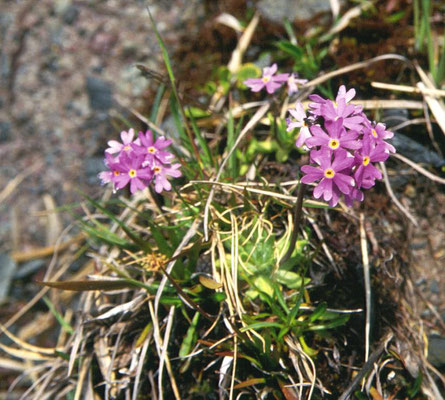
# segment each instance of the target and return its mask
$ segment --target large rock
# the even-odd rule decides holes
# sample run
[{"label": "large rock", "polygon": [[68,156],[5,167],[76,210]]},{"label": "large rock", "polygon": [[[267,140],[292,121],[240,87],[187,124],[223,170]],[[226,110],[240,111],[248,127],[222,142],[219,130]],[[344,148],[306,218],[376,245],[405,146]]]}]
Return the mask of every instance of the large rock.
[{"label": "large rock", "polygon": [[[302,20],[310,19],[321,12],[329,12],[331,9],[330,0],[262,0],[257,4],[257,8],[264,17],[276,23],[282,23],[284,19],[288,19],[289,21],[293,21],[297,19]],[[343,0],[339,2],[343,4]]]}]

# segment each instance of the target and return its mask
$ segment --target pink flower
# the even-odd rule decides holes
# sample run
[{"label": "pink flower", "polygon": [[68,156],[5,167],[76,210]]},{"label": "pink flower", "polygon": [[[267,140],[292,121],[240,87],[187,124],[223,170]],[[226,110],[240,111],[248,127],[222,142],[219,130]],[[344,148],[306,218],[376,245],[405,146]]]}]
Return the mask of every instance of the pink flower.
[{"label": "pink flower", "polygon": [[310,132],[308,123],[307,122],[307,116],[302,104],[298,102],[294,110],[290,108],[289,112],[294,119],[295,120],[288,119],[287,124],[288,128],[287,129],[288,132],[296,128],[300,128],[299,134],[296,143],[296,147],[302,147],[305,143],[306,140],[312,136]]},{"label": "pink flower", "polygon": [[168,165],[156,164],[153,168],[154,177],[155,185],[155,190],[157,193],[161,193],[163,189],[167,191],[171,190],[171,185],[167,178],[167,176],[177,177],[176,178],[181,176],[179,169],[181,165],[179,164],[174,164],[167,166]]},{"label": "pink flower", "polygon": [[107,171],[100,172],[98,176],[101,180],[101,184],[103,185],[107,183],[109,183],[113,181],[113,177],[119,175],[120,173],[118,169],[119,165],[119,161],[109,153],[107,151],[105,154],[105,161],[104,159],[105,165],[110,169]]},{"label": "pink flower", "polygon": [[365,137],[363,140],[363,148],[355,153],[355,160],[357,167],[354,173],[354,177],[358,187],[367,187],[371,181],[374,186],[374,179],[382,179],[382,173],[371,163],[386,161],[389,156],[386,150],[384,142],[377,145],[373,144],[370,139]]},{"label": "pink flower", "polygon": [[355,131],[347,131],[343,125],[343,119],[341,118],[334,121],[326,121],[324,125],[328,133],[327,133],[319,126],[314,125],[311,128],[312,137],[306,140],[306,144],[308,147],[319,146],[331,151],[336,151],[340,149],[357,149],[361,147],[361,143],[357,139],[359,134]]},{"label": "pink flower", "polygon": [[[347,92],[345,86],[341,85],[336,96],[335,103],[318,95],[310,95],[308,98],[314,102],[309,104],[309,106],[312,110],[312,112],[316,115],[324,116],[322,108],[323,106],[331,103],[337,109],[338,104],[342,103],[340,114],[335,113],[331,119],[335,119],[336,116],[341,117],[345,110],[347,103],[349,103],[355,95],[356,93],[355,89],[351,89]],[[347,111],[353,110],[353,112],[358,113],[362,111],[362,107],[358,106],[351,106],[352,108],[348,108]],[[343,118],[345,117],[343,114]]]},{"label": "pink flower", "polygon": [[289,96],[293,94],[298,92],[299,88],[298,89],[298,85],[303,85],[309,81],[306,79],[297,79],[297,74],[290,74],[287,81],[288,88],[288,92]]},{"label": "pink flower", "polygon": [[331,163],[331,155],[327,152],[319,152],[315,160],[319,167],[304,165],[301,169],[306,175],[301,178],[301,182],[306,184],[321,180],[315,188],[313,194],[316,199],[321,197],[332,206],[338,205],[340,192],[347,195],[350,193],[355,184],[353,178],[347,173],[342,172],[350,168],[354,161],[354,157],[348,157],[346,150],[340,150],[334,155],[334,159]]},{"label": "pink flower", "polygon": [[111,140],[107,143],[110,147],[104,151],[111,154],[120,153],[121,151],[125,151],[127,152],[131,150],[131,144],[134,143],[138,144],[139,140],[137,138],[135,142],[133,142],[134,134],[134,129],[129,129],[128,133],[127,131],[122,131],[120,135],[121,137],[122,143],[119,142],[115,140]]},{"label": "pink flower", "polygon": [[130,183],[130,191],[133,195],[138,190],[142,190],[147,187],[153,176],[152,170],[148,168],[142,168],[142,165],[144,157],[140,155],[131,157],[126,153],[122,153],[116,168],[119,174],[113,176],[112,181],[117,189],[121,189]]},{"label": "pink flower", "polygon": [[277,71],[277,65],[275,62],[271,67],[267,67],[263,69],[263,73],[261,78],[250,78],[243,82],[247,86],[254,92],[258,92],[265,88],[269,94],[273,93],[283,85],[283,83],[287,81],[289,76],[287,73],[274,75]]},{"label": "pink flower", "polygon": [[395,153],[395,148],[390,144],[384,141],[385,139],[389,139],[393,137],[393,132],[386,130],[386,126],[382,123],[378,123],[375,125],[367,124],[367,129],[365,129],[365,134],[369,139],[373,143],[376,145],[383,144],[386,150],[392,153]]},{"label": "pink flower", "polygon": [[162,163],[169,163],[174,154],[163,150],[165,148],[169,146],[172,142],[171,140],[163,137],[159,137],[154,143],[152,130],[148,130],[145,135],[141,132],[139,132],[139,138],[140,144],[133,144],[132,147],[136,153],[145,156],[144,165],[142,166],[153,165],[156,160]]}]

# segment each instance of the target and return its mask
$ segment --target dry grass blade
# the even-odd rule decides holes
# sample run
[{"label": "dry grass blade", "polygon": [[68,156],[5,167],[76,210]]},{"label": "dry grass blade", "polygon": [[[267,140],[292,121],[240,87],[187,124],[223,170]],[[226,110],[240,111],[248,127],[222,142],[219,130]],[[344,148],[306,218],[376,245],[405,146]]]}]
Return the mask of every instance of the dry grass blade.
[{"label": "dry grass blade", "polygon": [[433,181],[437,182],[441,184],[445,184],[445,179],[431,173],[416,163],[412,161],[406,157],[396,153],[391,156],[394,157],[400,160],[408,165],[420,173],[424,175]]},{"label": "dry grass blade", "polygon": [[148,334],[142,346],[142,348],[137,365],[136,372],[133,389],[132,400],[137,400],[139,393],[139,385],[144,363],[148,349],[149,344],[151,340],[152,332],[152,330],[149,335]]},{"label": "dry grass blade", "polygon": [[6,358],[0,357],[0,368],[7,370],[22,372],[23,372],[28,369],[29,366],[25,363],[15,361],[9,358]]},{"label": "dry grass blade", "polygon": [[385,55],[378,56],[362,62],[355,63],[351,65],[341,68],[335,71],[329,72],[306,83],[305,87],[314,86],[318,85],[327,81],[330,79],[339,75],[345,74],[358,69],[366,68],[375,63],[386,60],[395,60],[407,63],[410,61],[405,57],[401,56],[397,54],[383,54]]},{"label": "dry grass blade", "polygon": [[384,181],[386,189],[392,200],[405,216],[417,227],[419,226],[418,222],[417,221],[413,215],[402,205],[395,195],[390,184],[389,179],[386,168],[385,164],[381,162],[379,163],[383,173]]},{"label": "dry grass blade", "polygon": [[[252,184],[259,185],[258,183],[250,183],[245,185],[237,184],[233,184],[220,182],[200,180],[190,181],[190,183],[194,183],[209,184],[215,186],[221,186],[221,187],[233,190],[246,191],[254,193],[290,201],[295,202],[297,201],[297,197],[283,194],[281,193],[260,189],[250,187]],[[312,205],[316,207],[326,207],[326,204],[324,203],[312,200],[306,200],[303,205]]]},{"label": "dry grass blade", "polygon": [[[258,123],[268,110],[271,104],[267,103],[258,109],[254,115],[249,121],[240,133],[234,144],[228,153],[226,157],[222,162],[215,178],[215,182],[218,181],[223,171],[225,166],[232,154],[246,134],[248,132]],[[205,206],[204,213],[204,236],[206,241],[208,241],[208,233],[209,211],[210,205],[213,199],[214,193],[214,186],[212,186]]]},{"label": "dry grass blade", "polygon": [[405,92],[412,93],[416,93],[420,94],[441,97],[445,97],[445,90],[425,88],[402,85],[389,84],[381,82],[371,82],[371,86],[380,89]]},{"label": "dry grass blade", "polygon": [[367,362],[363,366],[359,372],[354,378],[350,384],[347,388],[342,394],[339,398],[339,400],[347,400],[355,389],[366,375],[373,367],[374,363],[376,363],[380,356],[384,351],[386,347],[393,337],[393,333],[389,333],[381,342],[377,348],[372,352]]},{"label": "dry grass blade", "polygon": [[[91,354],[87,356],[83,358],[79,373],[79,376],[77,382],[76,389],[74,397],[74,400],[80,400],[81,396],[85,395],[84,388],[84,382],[89,370],[92,358]],[[81,398],[84,399],[84,397]]]},{"label": "dry grass blade", "polygon": [[10,332],[1,324],[0,323],[0,328],[1,330],[6,336],[23,349],[28,351],[37,353],[41,354],[54,356],[55,354],[55,350],[57,349],[51,348],[45,348],[29,344],[16,336]]},{"label": "dry grass blade", "polygon": [[29,350],[19,349],[14,348],[0,343],[0,349],[9,354],[13,356],[24,360],[37,361],[41,361],[48,360],[54,357],[55,353],[51,355],[47,353],[38,352]]},{"label": "dry grass blade", "polygon": [[[437,99],[430,95],[423,95],[429,107],[437,122],[441,128],[445,135],[445,106],[443,102]],[[432,89],[436,89],[436,88],[432,80],[423,70],[416,62],[415,67],[422,81],[417,84],[417,87],[421,90]]]},{"label": "dry grass blade", "polygon": [[57,289],[73,291],[98,291],[96,290],[111,291],[120,289],[133,288],[139,287],[124,279],[103,279],[101,280],[92,280],[70,281],[37,281],[38,284],[52,288]]},{"label": "dry grass blade", "polygon": [[85,240],[85,236],[82,232],[74,237],[60,244],[53,245],[36,249],[30,251],[25,253],[21,252],[14,252],[10,254],[12,259],[17,262],[22,262],[48,257],[52,255],[57,252],[63,251],[73,244],[79,244]]},{"label": "dry grass blade", "polygon": [[231,73],[236,73],[240,67],[242,60],[243,56],[249,45],[252,39],[253,35],[260,20],[258,11],[253,17],[246,29],[244,31],[240,38],[228,64],[228,68]]},{"label": "dry grass blade", "polygon": [[[351,20],[356,18],[360,16],[363,12],[372,7],[372,3],[368,2],[364,2],[364,3],[352,8],[346,12],[334,26],[329,30],[327,34],[323,36],[319,41],[322,42],[329,40],[331,36],[345,29],[349,24]],[[333,14],[334,18],[336,18],[338,14],[340,7],[338,0],[330,0]]]},{"label": "dry grass blade", "polygon": [[366,306],[365,325],[365,362],[368,361],[370,344],[371,312],[371,290],[370,271],[368,251],[367,244],[365,228],[365,218],[363,213],[360,213],[360,238],[362,258],[364,280],[365,286],[365,302]]},{"label": "dry grass blade", "polygon": [[30,175],[36,172],[43,166],[43,162],[40,162],[36,164],[27,169],[20,173],[13,179],[9,182],[8,183],[0,193],[0,204],[4,202],[14,191],[20,184],[20,183]]}]

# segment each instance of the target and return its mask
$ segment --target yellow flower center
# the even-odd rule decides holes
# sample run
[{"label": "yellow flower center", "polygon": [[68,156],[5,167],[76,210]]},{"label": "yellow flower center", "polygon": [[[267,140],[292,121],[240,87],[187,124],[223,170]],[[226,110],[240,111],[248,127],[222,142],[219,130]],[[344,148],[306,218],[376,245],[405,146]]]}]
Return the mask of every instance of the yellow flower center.
[{"label": "yellow flower center", "polygon": [[263,82],[266,83],[270,81],[270,77],[266,76],[262,78]]},{"label": "yellow flower center", "polygon": [[329,147],[334,150],[338,148],[340,145],[340,144],[339,140],[335,139],[330,139],[329,143]]},{"label": "yellow flower center", "polygon": [[375,138],[378,138],[378,135],[375,129],[371,129],[372,136]]},{"label": "yellow flower center", "polygon": [[156,148],[155,148],[152,146],[147,148],[148,153],[154,154],[156,152]]},{"label": "yellow flower center", "polygon": [[131,169],[128,174],[130,174],[128,175],[132,178],[136,177],[137,174],[136,171],[137,170]]},{"label": "yellow flower center", "polygon": [[126,145],[123,149],[124,151],[128,151],[132,148],[131,147],[130,145]]},{"label": "yellow flower center", "polygon": [[363,159],[363,165],[366,166],[369,164],[370,160],[369,156],[365,156]]},{"label": "yellow flower center", "polygon": [[120,172],[115,170],[114,172],[113,170],[114,176],[119,176],[120,174]]},{"label": "yellow flower center", "polygon": [[155,174],[159,174],[157,173],[161,172],[162,168],[158,166],[155,166],[153,170]]},{"label": "yellow flower center", "polygon": [[331,168],[329,168],[324,171],[324,176],[329,179],[332,179],[334,177],[335,173],[335,171]]}]

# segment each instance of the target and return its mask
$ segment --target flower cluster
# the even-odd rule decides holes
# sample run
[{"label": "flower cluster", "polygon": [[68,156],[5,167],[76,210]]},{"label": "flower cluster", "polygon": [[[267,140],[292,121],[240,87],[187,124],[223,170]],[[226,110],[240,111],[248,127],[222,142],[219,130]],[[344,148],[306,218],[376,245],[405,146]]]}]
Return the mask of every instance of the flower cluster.
[{"label": "flower cluster", "polygon": [[105,164],[109,170],[100,173],[99,176],[103,184],[112,182],[114,189],[121,189],[129,184],[132,195],[138,190],[142,190],[154,181],[155,189],[157,193],[170,190],[171,185],[167,178],[168,176],[175,177],[180,177],[181,173],[179,170],[181,164],[172,164],[173,154],[165,150],[173,141],[160,136],[155,142],[152,131],[148,130],[146,133],[140,132],[136,139],[134,130],[130,129],[128,132],[124,131],[120,134],[122,142],[112,140],[108,142],[109,148],[105,150]]},{"label": "flower cluster", "polygon": [[295,146],[310,149],[310,160],[313,165],[305,165],[300,169],[305,173],[300,182],[307,184],[319,181],[313,192],[315,198],[322,198],[332,206],[337,205],[342,194],[347,205],[351,206],[354,200],[362,201],[364,197],[362,189],[368,189],[375,185],[375,180],[382,178],[381,172],[375,167],[373,163],[386,161],[390,154],[395,152],[394,147],[384,140],[393,138],[393,133],[387,130],[384,124],[371,122],[363,112],[362,107],[348,103],[355,95],[355,89],[348,90],[342,85],[339,89],[335,102],[316,95],[308,96],[312,103],[308,104],[310,108],[306,113],[301,103],[297,103],[296,108],[290,111],[291,118],[287,119],[288,132],[295,128],[300,129]]},{"label": "flower cluster", "polygon": [[298,85],[303,85],[308,81],[305,79],[298,79],[296,74],[281,73],[277,74],[277,64],[273,64],[272,66],[264,68],[262,74],[262,78],[250,78],[242,82],[247,86],[254,92],[258,92],[264,89],[270,94],[271,94],[278,90],[283,84],[287,82],[288,90],[288,94],[291,95],[298,91]]}]

